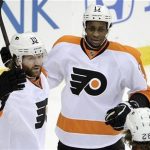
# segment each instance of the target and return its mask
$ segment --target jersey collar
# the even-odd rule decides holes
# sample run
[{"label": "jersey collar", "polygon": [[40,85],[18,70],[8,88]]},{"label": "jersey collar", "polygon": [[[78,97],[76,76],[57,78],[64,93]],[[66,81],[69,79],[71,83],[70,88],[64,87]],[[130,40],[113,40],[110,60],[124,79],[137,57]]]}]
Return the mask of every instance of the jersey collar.
[{"label": "jersey collar", "polygon": [[106,50],[109,44],[109,42],[110,41],[106,40],[105,41],[101,46],[99,50],[90,49],[83,38],[81,38],[81,42],[80,43],[81,47],[84,52],[89,58],[90,59],[92,59],[101,54]]}]

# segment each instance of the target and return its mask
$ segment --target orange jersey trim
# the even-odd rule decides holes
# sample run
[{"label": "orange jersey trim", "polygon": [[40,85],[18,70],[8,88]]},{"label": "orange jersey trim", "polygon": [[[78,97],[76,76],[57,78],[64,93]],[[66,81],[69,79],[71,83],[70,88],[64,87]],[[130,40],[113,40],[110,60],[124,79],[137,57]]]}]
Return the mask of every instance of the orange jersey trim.
[{"label": "orange jersey trim", "polygon": [[29,79],[34,85],[42,89],[41,78],[37,79],[38,80],[33,81]]},{"label": "orange jersey trim", "polygon": [[108,47],[108,49],[116,51],[120,51],[128,53],[135,57],[135,58],[138,62],[142,61],[140,59],[141,53],[136,49],[132,47],[124,45],[122,45],[116,42],[111,42],[110,40],[109,44],[110,43]]},{"label": "orange jersey trim", "polygon": [[68,35],[64,35],[66,36],[63,36],[56,41],[53,46],[54,46],[59,43],[64,42],[71,43],[75,44],[80,45],[81,37],[79,37]]},{"label": "orange jersey trim", "polygon": [[[141,53],[136,49],[132,47],[128,46],[124,46],[118,43],[114,42],[110,42],[109,46],[107,47],[111,50],[118,51],[126,52],[130,54],[136,59],[139,64],[139,66],[143,74],[145,79],[147,80],[145,71],[140,57],[141,57]],[[146,96],[149,100],[150,102],[150,87],[147,88],[149,89],[141,91],[135,93],[140,93]]]},{"label": "orange jersey trim", "polygon": [[[108,41],[107,40],[101,45],[101,48],[99,50],[96,51],[96,50],[90,50],[90,49],[86,48],[85,41],[83,41],[83,49],[89,58],[89,59],[92,59],[95,58],[98,55],[105,51],[108,45]],[[91,52],[93,52],[91,53]],[[92,54],[93,53],[93,54]]]},{"label": "orange jersey trim", "polygon": [[46,77],[48,77],[48,75],[45,69],[45,67],[44,69],[42,66],[41,71],[45,76]]},{"label": "orange jersey trim", "polygon": [[[33,79],[33,81],[30,79],[29,79],[33,84],[42,89],[41,78],[38,79],[34,81]],[[42,66],[41,71],[46,77],[48,76],[46,71]]]},{"label": "orange jersey trim", "polygon": [[[108,49],[116,51],[120,51],[128,53],[132,55],[137,61],[139,65],[139,69],[141,70],[143,74],[145,79],[147,80],[146,74],[144,69],[140,56],[141,58],[141,53],[136,49],[132,47],[124,45],[118,44],[120,43],[113,42],[109,42],[109,44]],[[144,91],[140,91],[139,93],[144,94],[149,100],[150,102],[150,87],[148,87],[148,89]],[[87,51],[86,53],[89,55]]]},{"label": "orange jersey trim", "polygon": [[0,111],[0,118],[3,114],[3,111]]},{"label": "orange jersey trim", "polygon": [[116,42],[111,42],[110,40],[109,44],[110,43],[108,47],[108,49],[116,51],[120,51],[125,52],[130,54],[136,59],[140,66],[140,68],[144,75],[145,79],[147,79],[146,76],[146,75],[142,62],[140,56],[141,58],[141,53],[136,49],[132,47],[124,45],[122,45]]},{"label": "orange jersey trim", "polygon": [[106,125],[105,122],[97,121],[81,120],[67,118],[65,117],[61,114],[60,114],[58,119],[57,126],[63,130],[67,132],[73,133],[88,134],[92,134],[109,135],[117,135],[122,132],[114,130],[110,125]]}]

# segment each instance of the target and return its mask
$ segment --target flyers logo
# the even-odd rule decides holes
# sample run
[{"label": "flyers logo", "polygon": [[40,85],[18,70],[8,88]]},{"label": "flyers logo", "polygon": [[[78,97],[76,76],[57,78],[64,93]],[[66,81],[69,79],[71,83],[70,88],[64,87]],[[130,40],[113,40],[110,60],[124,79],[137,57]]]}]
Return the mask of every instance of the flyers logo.
[{"label": "flyers logo", "polygon": [[83,89],[90,95],[96,96],[99,95],[105,91],[107,84],[107,82],[106,77],[102,74],[98,72],[89,70],[81,69],[73,67],[73,73],[75,74],[71,74],[72,81],[70,81],[71,84],[71,88],[70,88],[73,94],[79,95],[80,93]]}]

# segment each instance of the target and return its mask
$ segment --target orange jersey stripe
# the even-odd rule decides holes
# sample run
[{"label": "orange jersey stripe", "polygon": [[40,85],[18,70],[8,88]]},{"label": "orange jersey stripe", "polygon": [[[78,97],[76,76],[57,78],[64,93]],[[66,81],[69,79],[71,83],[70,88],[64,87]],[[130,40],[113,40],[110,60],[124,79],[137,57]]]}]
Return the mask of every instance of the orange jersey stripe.
[{"label": "orange jersey stripe", "polygon": [[57,126],[63,130],[67,132],[74,133],[88,134],[92,134],[109,135],[116,135],[120,133],[122,132],[114,130],[111,126],[105,124],[105,122],[97,121],[81,120],[67,118],[65,117],[61,114],[60,114],[58,119]]}]

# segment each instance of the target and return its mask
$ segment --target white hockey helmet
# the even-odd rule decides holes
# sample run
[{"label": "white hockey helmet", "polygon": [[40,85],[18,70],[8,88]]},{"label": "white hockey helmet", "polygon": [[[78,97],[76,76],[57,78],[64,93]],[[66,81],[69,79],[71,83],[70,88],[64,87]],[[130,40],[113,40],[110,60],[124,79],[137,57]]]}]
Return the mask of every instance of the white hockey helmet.
[{"label": "white hockey helmet", "polygon": [[130,130],[132,137],[132,141],[142,142],[149,141],[150,141],[150,109],[148,108],[136,108],[138,109],[133,109],[127,116],[125,126],[125,128]]},{"label": "white hockey helmet", "polygon": [[18,34],[14,35],[11,40],[9,48],[12,55],[16,55],[16,56],[18,60],[20,65],[22,65],[22,56],[27,55],[32,55],[34,56],[40,54],[44,54],[44,57],[47,53],[46,50],[44,46],[44,45],[36,34],[32,32],[24,32],[26,33]]},{"label": "white hockey helmet", "polygon": [[83,16],[83,26],[85,30],[86,26],[86,21],[100,21],[108,23],[108,29],[109,29],[112,22],[112,17],[109,10],[106,6],[98,5],[93,5],[93,4],[89,6],[85,12]]}]

